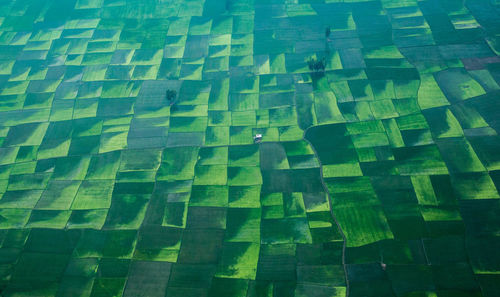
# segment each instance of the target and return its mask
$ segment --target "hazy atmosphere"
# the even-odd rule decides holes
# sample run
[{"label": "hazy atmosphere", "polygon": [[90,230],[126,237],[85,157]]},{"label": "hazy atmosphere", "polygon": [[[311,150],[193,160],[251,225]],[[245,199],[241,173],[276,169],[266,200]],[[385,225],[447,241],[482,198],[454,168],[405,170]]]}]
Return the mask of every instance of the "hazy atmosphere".
[{"label": "hazy atmosphere", "polygon": [[0,0],[0,297],[499,297],[500,289],[500,0],[73,0]]}]

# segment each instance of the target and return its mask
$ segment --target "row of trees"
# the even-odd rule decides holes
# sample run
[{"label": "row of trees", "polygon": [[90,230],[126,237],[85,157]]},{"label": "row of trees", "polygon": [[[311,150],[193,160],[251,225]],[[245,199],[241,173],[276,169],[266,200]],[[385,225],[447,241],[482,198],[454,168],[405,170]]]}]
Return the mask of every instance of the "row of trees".
[{"label": "row of trees", "polygon": [[[326,65],[326,58],[324,57],[320,59],[312,58],[307,61],[309,69],[316,72],[325,71]],[[327,40],[328,40],[331,33],[331,30],[328,26],[325,30],[325,36]],[[325,45],[327,49],[325,50],[328,54],[328,44]]]}]

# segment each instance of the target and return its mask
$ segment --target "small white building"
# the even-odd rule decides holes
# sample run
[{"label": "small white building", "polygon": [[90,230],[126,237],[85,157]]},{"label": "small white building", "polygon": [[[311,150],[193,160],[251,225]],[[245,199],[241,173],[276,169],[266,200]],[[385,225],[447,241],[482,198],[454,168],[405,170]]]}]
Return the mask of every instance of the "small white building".
[{"label": "small white building", "polygon": [[261,142],[262,138],[262,134],[256,134],[253,138],[255,143]]}]

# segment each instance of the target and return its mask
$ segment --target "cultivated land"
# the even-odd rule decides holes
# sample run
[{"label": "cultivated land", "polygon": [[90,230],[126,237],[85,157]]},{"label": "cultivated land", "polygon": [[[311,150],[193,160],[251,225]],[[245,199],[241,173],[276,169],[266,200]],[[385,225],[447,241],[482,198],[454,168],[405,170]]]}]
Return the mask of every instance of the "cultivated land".
[{"label": "cultivated land", "polygon": [[[185,297],[490,297],[500,296],[500,57],[500,2],[496,0],[391,0],[367,1],[343,0],[0,0],[0,296]],[[254,143],[254,135],[262,134],[262,142]]]}]

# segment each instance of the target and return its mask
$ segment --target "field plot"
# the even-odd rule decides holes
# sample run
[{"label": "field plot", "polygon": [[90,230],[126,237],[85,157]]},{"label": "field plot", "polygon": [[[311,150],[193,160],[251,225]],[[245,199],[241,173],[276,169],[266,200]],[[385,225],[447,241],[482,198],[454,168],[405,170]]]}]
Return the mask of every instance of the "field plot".
[{"label": "field plot", "polygon": [[500,2],[496,0],[124,0],[0,0],[0,296],[11,297],[377,297],[500,297],[500,134]]}]

